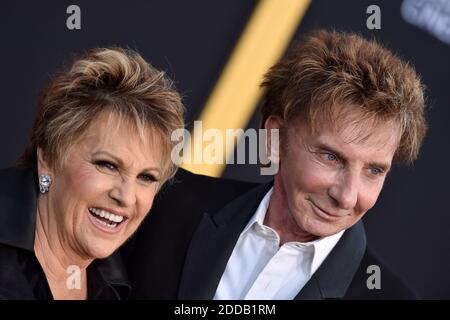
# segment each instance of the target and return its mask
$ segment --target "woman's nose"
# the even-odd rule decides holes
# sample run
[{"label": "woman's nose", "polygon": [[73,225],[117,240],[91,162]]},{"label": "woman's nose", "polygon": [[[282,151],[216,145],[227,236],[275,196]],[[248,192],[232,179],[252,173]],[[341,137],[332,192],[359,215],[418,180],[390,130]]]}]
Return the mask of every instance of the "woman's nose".
[{"label": "woman's nose", "polygon": [[136,192],[134,183],[129,179],[122,179],[110,192],[110,197],[117,202],[118,205],[122,207],[129,207],[133,206],[136,202]]}]

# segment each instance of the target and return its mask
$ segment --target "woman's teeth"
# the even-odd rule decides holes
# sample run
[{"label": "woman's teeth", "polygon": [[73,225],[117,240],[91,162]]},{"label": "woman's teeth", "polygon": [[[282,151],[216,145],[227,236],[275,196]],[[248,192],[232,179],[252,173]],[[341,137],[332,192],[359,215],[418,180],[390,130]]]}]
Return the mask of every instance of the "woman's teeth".
[{"label": "woman's teeth", "polygon": [[101,220],[97,219],[98,222],[107,227],[113,229],[111,228],[115,228],[117,225],[117,223],[112,223],[110,224]]},{"label": "woman's teeth", "polygon": [[99,220],[103,225],[113,228],[123,221],[124,217],[122,216],[116,215],[112,213],[100,209],[94,208],[89,208],[89,211],[95,215],[102,218],[106,219],[112,222],[111,224],[103,221]]}]

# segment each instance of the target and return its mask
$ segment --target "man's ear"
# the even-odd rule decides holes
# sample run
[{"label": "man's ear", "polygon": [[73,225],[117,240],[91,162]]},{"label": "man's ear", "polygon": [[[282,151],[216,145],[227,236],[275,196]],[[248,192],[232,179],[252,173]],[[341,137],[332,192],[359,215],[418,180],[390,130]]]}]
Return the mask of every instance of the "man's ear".
[{"label": "man's ear", "polygon": [[275,163],[279,163],[279,132],[283,124],[283,122],[279,116],[271,115],[266,120],[264,126],[267,131],[267,153],[270,160]]},{"label": "man's ear", "polygon": [[47,174],[51,174],[52,172],[52,171],[46,159],[46,157],[43,151],[39,146],[37,149],[37,164],[38,174],[42,174],[46,173]]}]

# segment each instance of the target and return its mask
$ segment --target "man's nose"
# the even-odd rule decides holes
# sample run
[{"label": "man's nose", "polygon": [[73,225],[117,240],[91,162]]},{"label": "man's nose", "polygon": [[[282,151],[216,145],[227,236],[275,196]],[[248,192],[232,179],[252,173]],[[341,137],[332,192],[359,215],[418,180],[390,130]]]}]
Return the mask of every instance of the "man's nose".
[{"label": "man's nose", "polygon": [[133,206],[136,202],[136,194],[135,185],[131,179],[127,178],[123,178],[118,182],[110,192],[110,197],[115,200],[118,205],[122,207],[129,207]]},{"label": "man's nose", "polygon": [[358,185],[359,183],[358,178],[358,174],[349,170],[342,173],[335,183],[329,190],[329,194],[335,201],[337,206],[342,209],[347,210],[353,209],[356,205],[358,198]]}]

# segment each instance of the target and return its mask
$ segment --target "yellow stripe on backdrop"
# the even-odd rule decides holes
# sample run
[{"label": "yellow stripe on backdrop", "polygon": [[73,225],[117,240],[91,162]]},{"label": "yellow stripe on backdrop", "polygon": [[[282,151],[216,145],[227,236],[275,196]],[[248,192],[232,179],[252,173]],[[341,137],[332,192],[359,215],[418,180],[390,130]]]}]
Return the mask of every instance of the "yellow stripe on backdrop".
[{"label": "yellow stripe on backdrop", "polygon": [[[241,36],[231,56],[200,115],[198,120],[202,121],[203,132],[211,128],[220,130],[222,136],[226,138],[225,129],[245,129],[253,114],[262,93],[259,87],[265,72],[281,57],[295,32],[309,5],[311,0],[260,0]],[[225,138],[224,144],[223,164],[195,164],[192,157],[183,163],[182,167],[193,172],[217,177],[221,175],[226,166],[225,161],[234,151],[233,146],[234,141]],[[191,152],[200,152],[191,148]],[[203,142],[203,147],[208,144],[208,142]],[[198,143],[195,147],[201,146]]]}]

